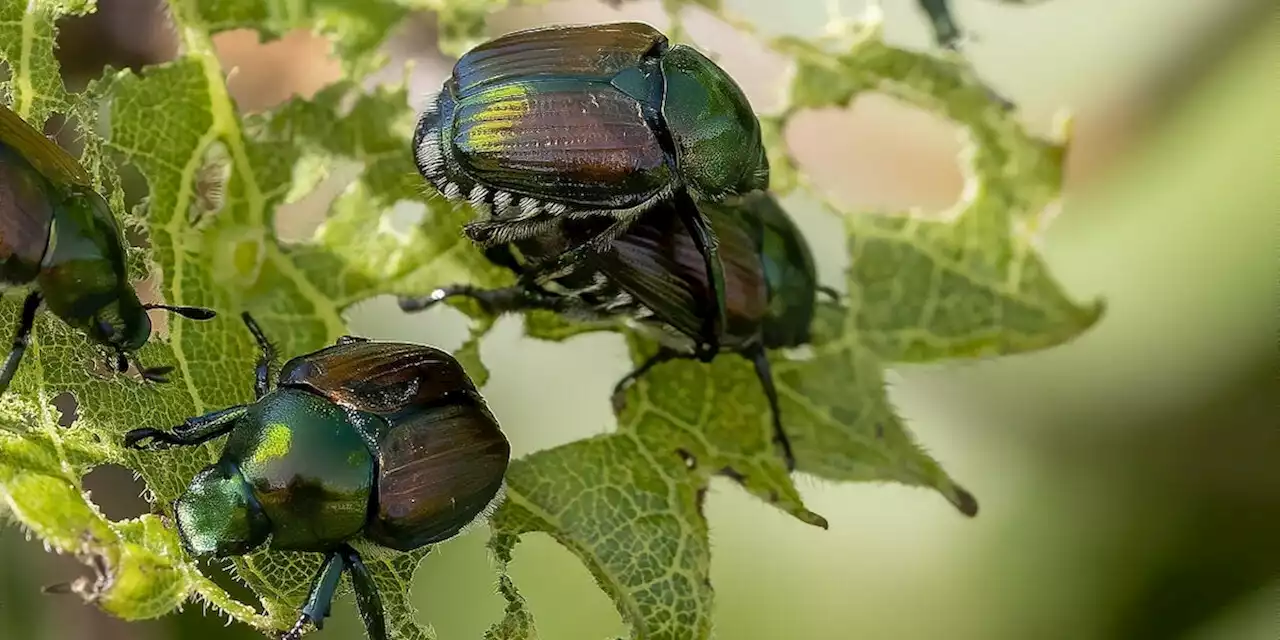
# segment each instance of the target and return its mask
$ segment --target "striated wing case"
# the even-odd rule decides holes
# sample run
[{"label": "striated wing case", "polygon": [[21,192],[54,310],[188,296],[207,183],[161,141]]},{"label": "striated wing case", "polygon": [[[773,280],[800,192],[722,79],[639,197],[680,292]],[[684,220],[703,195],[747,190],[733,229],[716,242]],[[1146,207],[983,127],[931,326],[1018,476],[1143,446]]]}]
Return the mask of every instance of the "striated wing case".
[{"label": "striated wing case", "polygon": [[638,65],[643,58],[659,54],[667,45],[666,37],[651,27],[641,23],[615,23],[599,25],[543,28],[515,32],[482,44],[463,55],[454,66],[451,89],[456,96],[463,97],[486,87],[504,84],[508,81],[545,76],[568,76],[606,80],[619,72]]},{"label": "striated wing case", "polygon": [[462,99],[455,107],[452,134],[452,155],[466,173],[486,186],[552,201],[591,206],[625,207],[637,205],[660,193],[674,181],[674,160],[664,151],[640,103],[608,83],[552,78],[497,86]]},{"label": "striated wing case", "polygon": [[281,370],[280,384],[306,388],[337,403],[381,416],[389,427],[382,432],[374,454],[377,462],[373,517],[366,534],[380,545],[406,551],[452,536],[482,513],[499,493],[510,456],[510,445],[461,365],[446,352],[421,344],[367,341],[336,345],[289,361]]},{"label": "striated wing case", "polygon": [[[598,269],[638,302],[653,311],[655,318],[692,337],[698,337],[704,326],[702,315],[708,306],[705,302],[711,294],[703,258],[678,214],[673,211],[670,204],[665,204],[648,213],[623,236],[615,241],[613,250],[595,259]],[[759,250],[747,228],[730,207],[709,207],[704,205],[699,208],[710,222],[719,240],[718,251],[724,272],[727,319],[728,323],[721,343],[727,346],[749,340],[757,335],[767,309],[768,297]]]},{"label": "striated wing case", "polygon": [[81,164],[67,152],[28,123],[7,107],[0,105],[0,142],[15,150],[35,167],[39,172],[56,185],[68,184],[72,185],[89,186],[92,182],[90,177]]},{"label": "striated wing case", "polygon": [[454,395],[476,393],[475,387],[463,368],[449,353],[428,346],[409,343],[359,341],[330,347],[286,362],[279,375],[280,385],[306,388],[337,403],[384,417],[447,400]]},{"label": "striated wing case", "polygon": [[499,494],[510,457],[510,445],[493,417],[477,396],[473,401],[449,404],[402,416],[383,437],[378,447],[378,476],[374,516],[367,531],[370,538],[382,545],[401,550],[408,550],[449,538],[483,514]]},{"label": "striated wing case", "polygon": [[38,275],[41,260],[48,244],[53,211],[49,197],[47,181],[11,147],[0,143],[0,283],[19,284],[28,282]]}]

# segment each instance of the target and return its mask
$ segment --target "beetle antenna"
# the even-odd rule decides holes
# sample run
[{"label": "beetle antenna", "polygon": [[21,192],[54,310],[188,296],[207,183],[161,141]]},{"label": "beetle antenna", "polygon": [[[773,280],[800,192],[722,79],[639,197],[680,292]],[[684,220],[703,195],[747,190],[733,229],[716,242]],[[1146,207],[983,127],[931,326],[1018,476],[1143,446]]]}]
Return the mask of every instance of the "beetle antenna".
[{"label": "beetle antenna", "polygon": [[216,316],[216,312],[211,309],[201,307],[185,306],[178,306],[159,304],[146,304],[143,308],[148,310],[153,309],[160,309],[169,311],[189,319],[196,320],[210,320]]}]

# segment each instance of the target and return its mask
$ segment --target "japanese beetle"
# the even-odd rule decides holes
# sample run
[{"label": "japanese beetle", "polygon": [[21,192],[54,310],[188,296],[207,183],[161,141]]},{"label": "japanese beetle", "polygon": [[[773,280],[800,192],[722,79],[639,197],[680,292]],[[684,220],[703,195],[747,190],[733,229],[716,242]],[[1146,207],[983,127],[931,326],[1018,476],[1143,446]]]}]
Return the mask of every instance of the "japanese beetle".
[{"label": "japanese beetle", "polygon": [[[613,398],[617,405],[625,388],[657,364],[675,359],[699,357],[693,345],[702,327],[703,300],[712,294],[696,245],[686,229],[660,205],[641,217],[608,251],[589,258],[569,273],[540,277],[536,283],[489,290],[460,285],[441,288],[422,298],[400,298],[400,307],[406,311],[420,311],[452,296],[469,296],[494,313],[547,309],[584,320],[623,316],[637,321],[640,327],[655,328],[661,350],[616,384]],[[720,240],[719,255],[725,280],[726,322],[719,340],[722,347],[752,361],[772,410],[775,438],[789,465],[794,466],[794,458],[783,425],[766,350],[802,345],[809,342],[818,291],[834,297],[835,292],[818,284],[810,248],[794,222],[767,191],[757,191],[717,203],[705,202],[698,205]],[[532,259],[558,250],[595,231],[582,223],[566,226],[561,236],[545,236],[490,249],[486,253],[490,260],[521,274]]]},{"label": "japanese beetle", "polygon": [[682,220],[705,262],[716,295],[708,296],[702,335],[706,360],[716,352],[724,318],[723,277],[718,271],[717,240],[694,204],[768,187],[769,169],[758,120],[741,89],[718,65],[688,45],[671,45],[663,34],[642,22],[537,28],[511,33],[478,46],[461,57],[440,92],[429,101],[417,124],[413,146],[417,170],[449,200],[466,200],[485,218],[465,225],[467,235],[484,248],[544,235],[567,219],[602,218],[611,221],[528,271],[548,274],[605,249],[641,216],[655,207]]},{"label": "japanese beetle", "polygon": [[[37,311],[42,304],[69,325],[85,333],[91,341],[115,351],[114,365],[121,373],[129,368],[128,354],[137,351],[148,341],[151,330],[147,309],[164,309],[194,320],[209,320],[216,314],[209,309],[142,303],[127,279],[124,237],[105,199],[93,189],[90,176],[73,157],[9,109],[0,104],[0,284],[7,286],[34,285],[25,300],[12,346],[0,372],[0,393],[6,391],[25,353]],[[139,368],[140,373],[148,380],[161,382],[172,367]]]},{"label": "japanese beetle", "polygon": [[278,550],[326,553],[297,622],[283,638],[296,640],[309,622],[321,628],[342,573],[350,571],[365,629],[372,640],[386,640],[387,634],[380,593],[351,541],[359,537],[395,550],[407,551],[450,539],[474,521],[491,513],[500,501],[511,450],[507,439],[464,369],[450,354],[432,347],[344,336],[335,345],[288,360],[278,373],[274,390],[269,381],[274,348],[248,313],[241,316],[261,348],[255,379],[255,402],[191,418],[169,432],[144,427],[125,434],[125,446],[142,449],[149,445],[195,446],[229,433],[219,460],[197,474],[175,506],[182,544],[195,555],[219,557],[242,555],[263,546]]}]

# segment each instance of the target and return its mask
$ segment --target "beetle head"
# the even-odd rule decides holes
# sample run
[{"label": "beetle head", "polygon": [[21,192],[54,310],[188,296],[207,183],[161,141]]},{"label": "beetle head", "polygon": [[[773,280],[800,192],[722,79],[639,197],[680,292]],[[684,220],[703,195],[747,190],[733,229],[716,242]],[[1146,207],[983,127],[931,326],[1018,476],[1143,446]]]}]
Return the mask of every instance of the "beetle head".
[{"label": "beetle head", "polygon": [[144,308],[131,288],[116,296],[98,309],[86,330],[90,339],[100,344],[110,347],[120,354],[136,351],[148,341],[151,331],[151,323]]},{"label": "beetle head", "polygon": [[244,554],[262,545],[270,535],[270,523],[247,483],[234,463],[224,459],[197,474],[177,503],[176,508],[180,536],[187,549],[194,554],[224,557]]}]

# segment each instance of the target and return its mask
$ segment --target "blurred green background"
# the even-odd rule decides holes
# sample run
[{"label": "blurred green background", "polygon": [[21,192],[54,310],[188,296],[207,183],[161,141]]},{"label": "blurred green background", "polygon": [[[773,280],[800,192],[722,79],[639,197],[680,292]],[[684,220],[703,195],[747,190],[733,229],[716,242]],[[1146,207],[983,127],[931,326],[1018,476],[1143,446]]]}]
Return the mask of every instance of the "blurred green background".
[{"label": "blurred green background", "polygon": [[[804,499],[832,522],[829,532],[808,527],[747,496],[727,481],[715,483],[708,499],[720,637],[727,640],[804,639],[1110,640],[1114,639],[1275,640],[1280,638],[1280,401],[1277,382],[1280,159],[1280,9],[1270,0],[1054,0],[1028,7],[957,0],[955,12],[975,38],[967,50],[981,74],[1020,106],[1028,126],[1045,132],[1060,107],[1077,114],[1066,201],[1042,246],[1052,269],[1077,298],[1106,297],[1110,308],[1102,323],[1073,344],[1029,356],[892,371],[893,397],[924,445],[983,502],[980,517],[967,521],[930,492],[886,485],[837,485],[800,477]],[[959,192],[955,132],[949,126],[872,95],[843,112],[805,114],[787,135],[804,168],[840,202],[867,207],[945,207]],[[493,376],[485,392],[520,455],[609,429],[608,388],[628,367],[620,337],[589,334],[560,346],[522,339],[519,318],[506,318],[482,347]],[[0,529],[0,637],[45,640],[247,639],[261,637],[190,607],[182,615],[144,623],[121,623],[69,596],[42,595],[40,588],[81,575],[80,564],[46,554],[14,528]],[[547,640],[591,640],[627,634],[614,609],[573,556],[546,537],[532,536],[518,548],[512,570]],[[502,610],[481,529],[437,548],[416,577],[413,598],[443,640],[477,639]],[[99,14],[64,24],[59,52],[72,85],[114,67],[155,63],[173,54],[173,40],[152,0],[101,0]],[[334,78],[324,43],[302,33],[263,46],[252,33],[230,33],[217,41],[242,108],[264,109],[296,93],[308,95]],[[786,69],[752,43],[692,8],[684,14],[693,38],[716,54],[763,111],[772,105]],[[349,316],[356,333],[459,347],[464,336],[464,319],[449,309],[407,318],[388,300],[375,300]],[[510,9],[490,17],[493,34],[542,23],[637,19],[667,24],[657,1],[629,2],[616,9],[588,0]],[[771,33],[820,34],[836,2],[725,1]],[[414,58],[413,91],[425,95],[448,73],[450,61],[434,51],[432,19],[424,15],[395,34],[388,48],[396,61]],[[787,201],[815,247],[824,281],[837,280],[844,262],[837,224],[804,201]],[[145,510],[127,472],[107,469],[90,476],[95,498],[112,518]],[[930,47],[926,23],[908,0],[883,0],[887,36],[904,47]],[[282,234],[306,233],[326,201],[324,189],[284,217]],[[362,638],[353,607],[344,601],[318,638]],[[863,3],[842,2],[841,12],[856,16]],[[342,186],[339,172],[327,187],[330,198]]]}]

